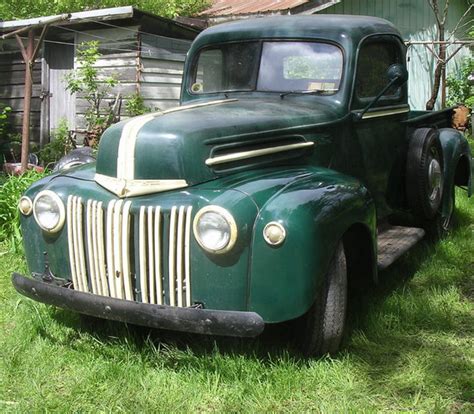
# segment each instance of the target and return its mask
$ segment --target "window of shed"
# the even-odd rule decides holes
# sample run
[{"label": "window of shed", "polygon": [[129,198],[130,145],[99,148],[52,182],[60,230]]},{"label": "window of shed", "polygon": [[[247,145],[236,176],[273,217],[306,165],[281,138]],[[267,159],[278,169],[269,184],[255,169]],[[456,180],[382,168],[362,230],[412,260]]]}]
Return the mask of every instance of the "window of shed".
[{"label": "window of shed", "polygon": [[[402,63],[401,58],[400,51],[396,44],[392,42],[371,42],[364,45],[359,52],[356,82],[356,93],[359,98],[369,98],[377,96],[388,83],[387,74],[387,70],[389,66],[395,63]],[[400,89],[396,87],[392,87],[383,95],[387,97],[399,97]]]}]

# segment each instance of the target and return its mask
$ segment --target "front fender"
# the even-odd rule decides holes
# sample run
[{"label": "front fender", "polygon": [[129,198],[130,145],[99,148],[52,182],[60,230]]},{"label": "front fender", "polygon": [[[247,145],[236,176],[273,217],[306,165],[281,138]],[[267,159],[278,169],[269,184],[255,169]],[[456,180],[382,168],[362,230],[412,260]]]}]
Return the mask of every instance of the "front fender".
[{"label": "front fender", "polygon": [[[366,225],[375,241],[376,219],[374,203],[366,188],[357,180],[334,171],[320,168],[309,176],[303,177],[289,184],[269,199],[260,211],[255,223],[250,272],[249,309],[259,313],[266,322],[278,322],[293,319],[305,313],[313,303],[316,291],[327,270],[337,243],[352,224],[359,223]],[[286,230],[286,238],[283,244],[278,247],[271,247],[264,241],[263,232],[265,225],[272,221],[277,221],[283,225]]]},{"label": "front fender", "polygon": [[[439,137],[443,151],[444,173],[444,183],[451,188],[454,184],[456,169],[461,157],[466,157],[469,163],[468,196],[471,196],[474,190],[474,183],[472,179],[473,173],[473,164],[469,144],[463,134],[456,130],[451,128],[444,128],[439,130]],[[445,192],[443,196],[442,205],[442,214],[445,215],[451,211],[451,205],[452,199],[449,192]]]}]

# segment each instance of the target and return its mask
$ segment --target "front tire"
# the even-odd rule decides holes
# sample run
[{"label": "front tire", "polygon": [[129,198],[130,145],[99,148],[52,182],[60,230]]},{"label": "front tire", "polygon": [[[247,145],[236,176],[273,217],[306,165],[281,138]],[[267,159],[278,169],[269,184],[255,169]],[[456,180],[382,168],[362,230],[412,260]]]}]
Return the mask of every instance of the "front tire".
[{"label": "front tire", "polygon": [[299,334],[299,345],[302,352],[308,356],[320,356],[327,353],[333,354],[338,351],[344,335],[346,324],[347,302],[348,291],[346,259],[342,242],[339,242],[324,279],[315,300],[315,302],[303,318]]}]

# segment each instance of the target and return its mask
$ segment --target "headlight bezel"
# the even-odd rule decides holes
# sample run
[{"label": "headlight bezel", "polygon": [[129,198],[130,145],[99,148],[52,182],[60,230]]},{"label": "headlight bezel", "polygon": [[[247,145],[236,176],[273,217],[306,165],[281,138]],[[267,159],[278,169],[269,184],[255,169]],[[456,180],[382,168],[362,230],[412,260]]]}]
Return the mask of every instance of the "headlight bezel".
[{"label": "headlight bezel", "polygon": [[[38,193],[35,197],[33,204],[33,213],[35,220],[38,225],[44,232],[53,234],[59,232],[63,228],[65,221],[66,213],[64,204],[60,197],[54,192],[50,190],[43,190]],[[39,219],[36,207],[39,199],[44,196],[50,196],[58,206],[59,214],[59,218],[57,224],[52,228],[48,228],[44,226]]]},{"label": "headlight bezel", "polygon": [[[216,205],[210,205],[202,208],[198,211],[194,218],[193,225],[193,229],[194,237],[197,242],[201,248],[207,252],[214,254],[223,254],[229,252],[234,246],[236,242],[238,235],[238,231],[236,222],[234,218],[230,212],[224,208]],[[230,231],[229,240],[226,246],[220,249],[214,249],[210,248],[204,244],[200,236],[199,229],[199,222],[205,213],[210,213],[208,212],[216,213],[223,217],[229,226]]]},{"label": "headlight bezel", "polygon": [[[30,197],[26,196],[22,196],[19,201],[18,204],[18,208],[21,214],[25,216],[28,216],[32,214],[33,210],[33,202]],[[22,207],[23,202],[24,203],[28,203],[29,204],[25,207],[27,208]]]}]

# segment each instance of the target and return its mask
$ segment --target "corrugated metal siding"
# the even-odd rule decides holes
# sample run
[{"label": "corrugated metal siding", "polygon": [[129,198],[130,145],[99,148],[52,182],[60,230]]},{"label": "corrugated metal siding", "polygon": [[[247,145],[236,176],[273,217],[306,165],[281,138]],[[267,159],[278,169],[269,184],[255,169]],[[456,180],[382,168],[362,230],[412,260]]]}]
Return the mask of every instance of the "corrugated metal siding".
[{"label": "corrugated metal siding", "polygon": [[[435,40],[436,33],[434,16],[427,0],[342,0],[340,3],[324,10],[320,14],[344,14],[367,15],[381,17],[390,21],[400,30],[405,40]],[[423,109],[430,96],[433,82],[433,73],[436,61],[426,47],[419,45],[409,47],[408,57],[409,79],[409,101],[412,108]],[[447,28],[452,30],[466,9],[466,0],[450,0]],[[462,60],[469,52],[467,46],[447,64],[447,74],[458,68]],[[447,52],[452,51],[454,47],[450,47]],[[440,103],[438,98],[437,109]]]},{"label": "corrugated metal siding", "polygon": [[157,109],[164,110],[179,104],[180,91],[183,73],[184,62],[186,54],[190,47],[192,41],[171,38],[155,35],[142,35],[141,40],[140,81],[140,94],[144,99],[145,105],[153,109]]}]

